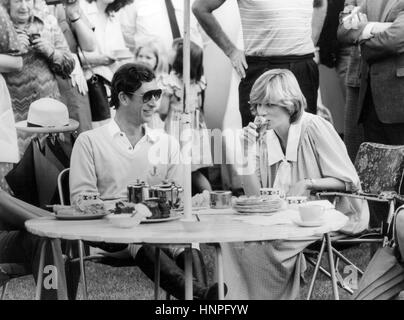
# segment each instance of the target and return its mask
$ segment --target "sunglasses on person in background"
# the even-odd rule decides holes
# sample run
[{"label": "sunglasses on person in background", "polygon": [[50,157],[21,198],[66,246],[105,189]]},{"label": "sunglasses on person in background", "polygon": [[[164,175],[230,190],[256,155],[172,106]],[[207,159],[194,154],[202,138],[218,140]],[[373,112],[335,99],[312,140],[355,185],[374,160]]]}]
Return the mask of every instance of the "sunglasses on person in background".
[{"label": "sunglasses on person in background", "polygon": [[151,99],[158,100],[159,100],[162,94],[162,90],[161,89],[157,89],[155,90],[151,90],[146,92],[142,94],[137,94],[134,92],[128,93],[131,94],[141,97],[143,101],[143,103],[148,103]]}]

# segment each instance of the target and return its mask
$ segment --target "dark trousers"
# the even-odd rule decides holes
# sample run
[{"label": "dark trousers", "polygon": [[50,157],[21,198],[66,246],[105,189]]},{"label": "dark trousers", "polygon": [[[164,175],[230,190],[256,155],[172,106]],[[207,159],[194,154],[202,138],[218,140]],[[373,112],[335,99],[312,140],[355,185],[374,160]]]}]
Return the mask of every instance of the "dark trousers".
[{"label": "dark trousers", "polygon": [[254,120],[250,110],[250,106],[248,102],[250,99],[250,92],[253,85],[257,78],[265,72],[272,69],[288,69],[294,74],[305,97],[307,102],[307,111],[315,114],[317,111],[317,99],[319,84],[319,73],[317,64],[313,61],[313,54],[301,56],[269,57],[264,57],[246,56],[248,67],[246,71],[246,77],[242,79],[239,85],[239,105],[242,121],[242,126],[244,127]]},{"label": "dark trousers", "polygon": [[[28,272],[33,274],[35,279],[38,276],[41,244],[41,239],[27,232],[24,225],[25,221],[35,218],[50,216],[49,212],[39,208],[13,197],[0,189],[0,223],[3,227],[7,226],[7,230],[0,228],[0,263],[6,266],[10,264],[22,264]],[[57,289],[45,288],[42,283],[41,299],[74,299],[76,294],[80,274],[79,264],[65,263],[62,253],[62,245],[60,240],[53,240],[46,243],[45,266],[50,265],[56,267],[57,275]],[[44,273],[44,278],[48,275]]]},{"label": "dark trousers", "polygon": [[365,99],[364,104],[364,108],[361,115],[360,122],[363,122],[364,130],[364,137],[366,142],[371,142],[384,144],[391,145],[404,145],[404,123],[398,123],[390,124],[382,123],[379,119],[376,112],[372,96],[370,87],[369,86]]},{"label": "dark trousers", "polygon": [[[176,257],[173,256],[171,251],[163,248],[160,252],[160,286],[167,292],[178,299],[184,299],[185,285],[185,275],[184,270],[185,260],[184,251]],[[192,249],[193,292],[194,299],[202,299],[209,298],[208,293],[208,278],[204,261],[201,252],[196,249]],[[155,253],[156,248],[151,245],[144,244],[137,253],[134,262],[131,257],[129,265],[138,266],[144,274],[154,282],[156,257]],[[86,244],[103,249],[108,252],[115,252],[123,250],[128,246],[125,244],[101,243],[86,242]],[[100,260],[101,263],[116,267],[121,266],[126,266],[129,264],[123,260],[106,256]]]},{"label": "dark trousers", "polygon": [[[38,276],[40,255],[41,239],[23,230],[6,231],[2,230],[0,233],[0,264],[20,264],[24,266],[28,274],[32,273],[36,281]],[[50,265],[56,268],[56,288],[46,288],[42,283],[41,290],[41,299],[47,300],[60,299],[74,299],[76,295],[80,274],[80,272],[77,262],[74,266],[69,263],[65,263],[63,258],[60,240],[52,240],[52,242],[47,241],[46,246],[45,262],[44,266]],[[45,277],[49,274],[44,274],[44,279]]]}]

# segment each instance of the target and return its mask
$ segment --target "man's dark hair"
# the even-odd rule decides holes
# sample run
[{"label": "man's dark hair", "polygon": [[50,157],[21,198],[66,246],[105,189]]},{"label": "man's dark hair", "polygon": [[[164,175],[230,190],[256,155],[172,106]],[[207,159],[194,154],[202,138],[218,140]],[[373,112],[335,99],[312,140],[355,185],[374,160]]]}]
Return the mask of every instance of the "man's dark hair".
[{"label": "man's dark hair", "polygon": [[111,85],[111,98],[110,105],[118,109],[119,107],[119,99],[118,95],[121,91],[129,95],[136,91],[141,87],[143,82],[149,82],[155,79],[155,75],[153,71],[146,65],[138,63],[128,63],[121,66],[115,73],[112,80]]}]

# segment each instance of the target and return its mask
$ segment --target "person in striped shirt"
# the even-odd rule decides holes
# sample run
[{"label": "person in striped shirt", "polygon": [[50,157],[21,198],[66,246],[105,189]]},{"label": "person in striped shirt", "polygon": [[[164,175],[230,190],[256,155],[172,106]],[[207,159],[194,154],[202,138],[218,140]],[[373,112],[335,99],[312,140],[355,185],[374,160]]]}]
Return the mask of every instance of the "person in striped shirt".
[{"label": "person in striped shirt", "polygon": [[319,74],[317,65],[313,59],[315,51],[315,44],[318,40],[325,18],[327,6],[327,0],[284,0],[280,1],[272,0],[238,0],[244,41],[244,52],[236,47],[224,32],[212,12],[220,7],[226,0],[196,0],[192,7],[193,12],[204,30],[229,58],[233,66],[242,79],[239,86],[240,111],[242,119],[242,127],[246,126],[252,121],[254,116],[251,111],[248,101],[249,94],[254,81],[265,71],[277,68],[286,68],[293,72],[307,101],[307,112],[316,113],[317,105],[317,95],[319,84]]}]

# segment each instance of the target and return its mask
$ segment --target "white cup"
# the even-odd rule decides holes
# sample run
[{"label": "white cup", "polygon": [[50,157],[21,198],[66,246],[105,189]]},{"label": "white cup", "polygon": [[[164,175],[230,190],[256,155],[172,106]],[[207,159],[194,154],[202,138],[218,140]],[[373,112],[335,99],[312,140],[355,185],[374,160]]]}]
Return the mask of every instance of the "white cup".
[{"label": "white cup", "polygon": [[289,208],[291,209],[295,209],[297,210],[299,206],[306,204],[307,200],[307,197],[305,196],[289,196],[291,197],[287,197],[286,200]]},{"label": "white cup", "polygon": [[280,197],[280,198],[284,198],[284,194],[283,193],[280,189],[272,188],[260,188],[260,195],[263,196],[271,196],[276,195]]},{"label": "white cup", "polygon": [[324,207],[319,205],[303,205],[299,206],[299,212],[301,220],[301,221],[306,222],[312,222],[321,220],[323,218],[325,211]]}]

